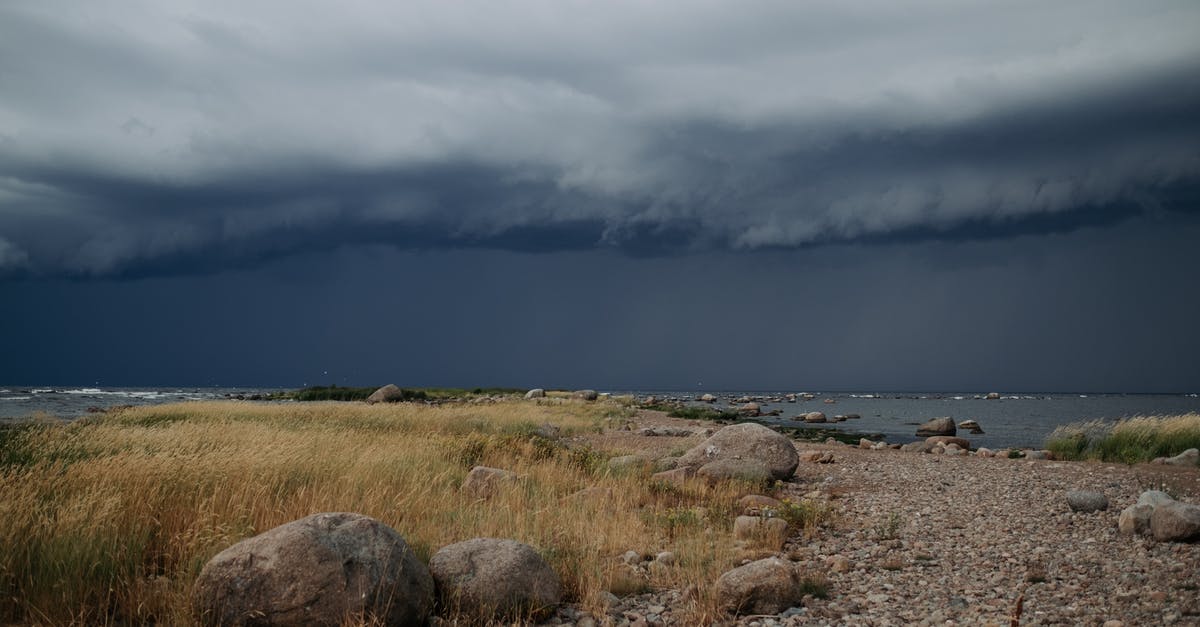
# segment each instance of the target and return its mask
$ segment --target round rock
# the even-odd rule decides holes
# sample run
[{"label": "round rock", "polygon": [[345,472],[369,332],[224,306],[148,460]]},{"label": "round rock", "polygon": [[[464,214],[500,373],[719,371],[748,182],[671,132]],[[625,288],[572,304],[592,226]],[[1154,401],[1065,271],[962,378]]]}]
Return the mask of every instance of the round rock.
[{"label": "round rock", "polygon": [[193,589],[193,606],[201,625],[341,625],[356,619],[392,625],[424,624],[432,608],[434,584],[429,572],[395,530],[374,519],[356,513],[321,513],[291,522],[237,543],[216,555],[203,568]]},{"label": "round rock", "polygon": [[760,462],[771,479],[786,479],[792,476],[800,461],[792,440],[766,427],[752,422],[726,426],[684,454],[680,459],[679,466],[698,468],[716,461],[731,461],[744,460]]},{"label": "round rock", "polygon": [[803,582],[794,564],[777,556],[749,563],[724,573],[718,578],[716,586],[719,602],[725,607],[741,614],[775,614],[800,603],[803,597]]},{"label": "round rock", "polygon": [[558,575],[532,547],[514,540],[489,538],[476,538],[444,547],[434,554],[429,565],[440,596],[448,607],[473,614],[482,618],[501,616],[520,618],[527,615],[535,617],[543,616],[561,601],[562,589]]},{"label": "round rock", "polygon": [[952,436],[956,434],[957,428],[953,420],[948,417],[942,417],[940,418],[935,418],[920,425],[916,433],[918,437],[935,436]]},{"label": "round rock", "polygon": [[403,391],[397,386],[393,384],[389,384],[375,390],[365,401],[371,404],[383,402],[396,402],[403,399]]},{"label": "round rock", "polygon": [[1089,513],[1108,509],[1109,502],[1106,496],[1102,493],[1091,491],[1070,491],[1065,495],[1068,505],[1072,511],[1084,513]]}]

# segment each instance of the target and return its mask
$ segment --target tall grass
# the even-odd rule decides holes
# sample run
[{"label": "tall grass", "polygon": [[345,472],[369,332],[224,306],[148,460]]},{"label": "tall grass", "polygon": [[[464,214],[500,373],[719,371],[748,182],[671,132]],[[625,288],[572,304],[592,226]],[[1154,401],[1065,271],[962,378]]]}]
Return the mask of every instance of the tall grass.
[{"label": "tall grass", "polygon": [[[554,423],[566,437],[595,430],[623,409],[608,403],[505,402],[487,406],[359,405],[332,403],[266,405],[231,401],[134,408],[65,425],[31,425],[0,431],[0,623],[191,623],[188,593],[202,566],[216,553],[242,539],[315,512],[351,511],[373,516],[399,530],[424,560],[440,546],[479,536],[514,538],[537,547],[561,576],[569,599],[597,613],[603,609],[603,591],[624,585],[629,576],[617,557],[629,549],[647,552],[671,550],[679,556],[676,566],[654,571],[642,584],[653,589],[696,584],[701,591],[687,622],[710,622],[720,615],[710,586],[722,571],[736,564],[736,549],[726,539],[738,497],[749,488],[738,484],[660,486],[642,476],[610,475],[602,455],[581,447],[570,448],[539,435],[539,424]],[[467,472],[475,464],[509,468],[522,477],[485,502],[458,490]],[[573,496],[580,488],[604,487],[587,498]]]},{"label": "tall grass", "polygon": [[1159,417],[1135,417],[1114,422],[1097,420],[1076,423],[1058,427],[1047,437],[1046,446],[1058,459],[1075,460],[1087,459],[1128,463],[1146,462],[1156,458],[1173,456],[1190,448],[1200,448],[1200,414],[1186,414],[1181,416]]}]

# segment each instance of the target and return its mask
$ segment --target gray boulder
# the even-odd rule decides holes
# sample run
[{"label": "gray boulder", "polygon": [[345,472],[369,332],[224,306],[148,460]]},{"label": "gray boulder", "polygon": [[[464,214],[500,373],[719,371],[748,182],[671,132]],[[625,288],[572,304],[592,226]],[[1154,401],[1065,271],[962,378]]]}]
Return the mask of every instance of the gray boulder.
[{"label": "gray boulder", "polygon": [[1148,505],[1152,507],[1167,503],[1174,502],[1173,498],[1165,492],[1157,490],[1146,490],[1138,497],[1137,505]]},{"label": "gray boulder", "polygon": [[514,540],[489,538],[476,538],[444,547],[435,553],[430,561],[429,568],[436,583],[439,596],[447,607],[485,618],[500,616],[516,619],[544,616],[561,601],[562,587],[558,575],[532,547]]},{"label": "gray boulder", "polygon": [[724,573],[718,578],[716,586],[719,603],[727,609],[739,614],[777,614],[788,608],[799,605],[804,595],[803,579],[794,564],[777,556],[749,563]]},{"label": "gray boulder", "polygon": [[688,451],[680,458],[679,466],[699,468],[715,461],[734,460],[755,460],[762,463],[771,479],[786,479],[791,477],[799,463],[797,452],[790,439],[764,426],[753,423],[743,423],[724,427],[703,442]]},{"label": "gray boulder", "polygon": [[545,398],[546,394],[545,390],[540,388],[536,388],[528,391],[525,395],[525,399],[532,399]]},{"label": "gray boulder", "polygon": [[395,402],[403,399],[403,392],[400,388],[393,384],[388,384],[374,391],[366,400],[367,403],[373,404],[383,402]]},{"label": "gray boulder", "polygon": [[804,422],[809,423],[823,423],[827,422],[827,418],[825,414],[821,412],[817,412],[813,411],[815,412],[810,412],[804,415]]},{"label": "gray boulder", "polygon": [[718,399],[712,394],[707,393],[700,396],[699,400],[706,403],[713,403]]},{"label": "gray boulder", "polygon": [[397,531],[374,519],[356,513],[321,513],[291,522],[237,543],[216,555],[203,568],[193,588],[193,607],[201,625],[342,625],[354,620],[392,625],[424,624],[432,608],[434,586],[430,574]]},{"label": "gray boulder", "polygon": [[586,389],[576,391],[572,394],[572,398],[587,401],[594,401],[598,399],[599,395],[595,390]]},{"label": "gray boulder", "polygon": [[759,416],[761,412],[761,406],[756,402],[747,402],[741,406],[738,410],[740,414],[753,417]]},{"label": "gray boulder", "polygon": [[706,480],[710,483],[714,483],[724,480],[738,480],[762,484],[772,480],[771,471],[763,461],[754,459],[726,459],[717,459],[700,467],[696,471],[696,475]]},{"label": "gray boulder", "polygon": [[1178,466],[1194,467],[1200,464],[1200,449],[1192,448],[1184,451],[1176,456],[1162,459],[1163,464]]},{"label": "gray boulder", "polygon": [[1161,541],[1185,541],[1200,540],[1200,506],[1174,501],[1155,506],[1150,518],[1150,531],[1155,539]]},{"label": "gray boulder", "polygon": [[974,420],[964,420],[958,424],[958,427],[967,431],[973,434],[983,434],[984,432],[980,425]]},{"label": "gray boulder", "polygon": [[1091,491],[1067,491],[1066,498],[1069,507],[1072,511],[1084,513],[1089,513],[1108,509],[1109,502],[1106,496],[1102,493]]},{"label": "gray boulder", "polygon": [[919,426],[916,435],[920,437],[933,436],[952,436],[956,434],[957,430],[953,419],[946,417],[939,417],[926,422]]},{"label": "gray boulder", "polygon": [[514,472],[502,469],[480,466],[475,466],[469,472],[461,487],[462,490],[478,498],[490,498],[503,484],[514,481],[518,478]]}]

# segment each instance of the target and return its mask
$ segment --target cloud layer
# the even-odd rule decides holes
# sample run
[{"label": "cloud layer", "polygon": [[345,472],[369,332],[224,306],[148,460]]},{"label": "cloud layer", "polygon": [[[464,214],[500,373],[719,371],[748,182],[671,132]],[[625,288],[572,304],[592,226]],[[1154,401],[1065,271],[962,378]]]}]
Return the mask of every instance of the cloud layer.
[{"label": "cloud layer", "polygon": [[81,276],[211,270],[304,251],[370,243],[412,247],[495,247],[519,250],[557,250],[611,246],[633,252],[806,246],[839,241],[1070,225],[1133,212],[1194,210],[1200,163],[1200,8],[1193,2],[827,3],[531,2],[499,3],[255,3],[82,3],[70,10],[33,3],[0,7],[0,272]]}]

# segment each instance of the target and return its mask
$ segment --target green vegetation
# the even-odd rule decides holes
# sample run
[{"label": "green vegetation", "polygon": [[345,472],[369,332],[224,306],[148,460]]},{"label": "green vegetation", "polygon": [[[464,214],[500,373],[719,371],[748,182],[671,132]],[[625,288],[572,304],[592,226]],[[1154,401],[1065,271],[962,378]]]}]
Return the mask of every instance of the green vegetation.
[{"label": "green vegetation", "polygon": [[830,438],[842,443],[858,446],[860,439],[865,438],[874,441],[881,441],[885,439],[884,434],[874,433],[868,433],[831,428],[809,427],[799,427],[783,432],[794,439],[807,441],[822,442]]},{"label": "green vegetation", "polygon": [[1053,453],[1055,459],[1072,460],[1096,460],[1131,464],[1150,461],[1156,458],[1174,456],[1190,448],[1200,448],[1200,414],[1188,414],[1180,416],[1160,417],[1135,417],[1114,422],[1102,421],[1088,421],[1058,427],[1047,438],[1045,448]]}]

